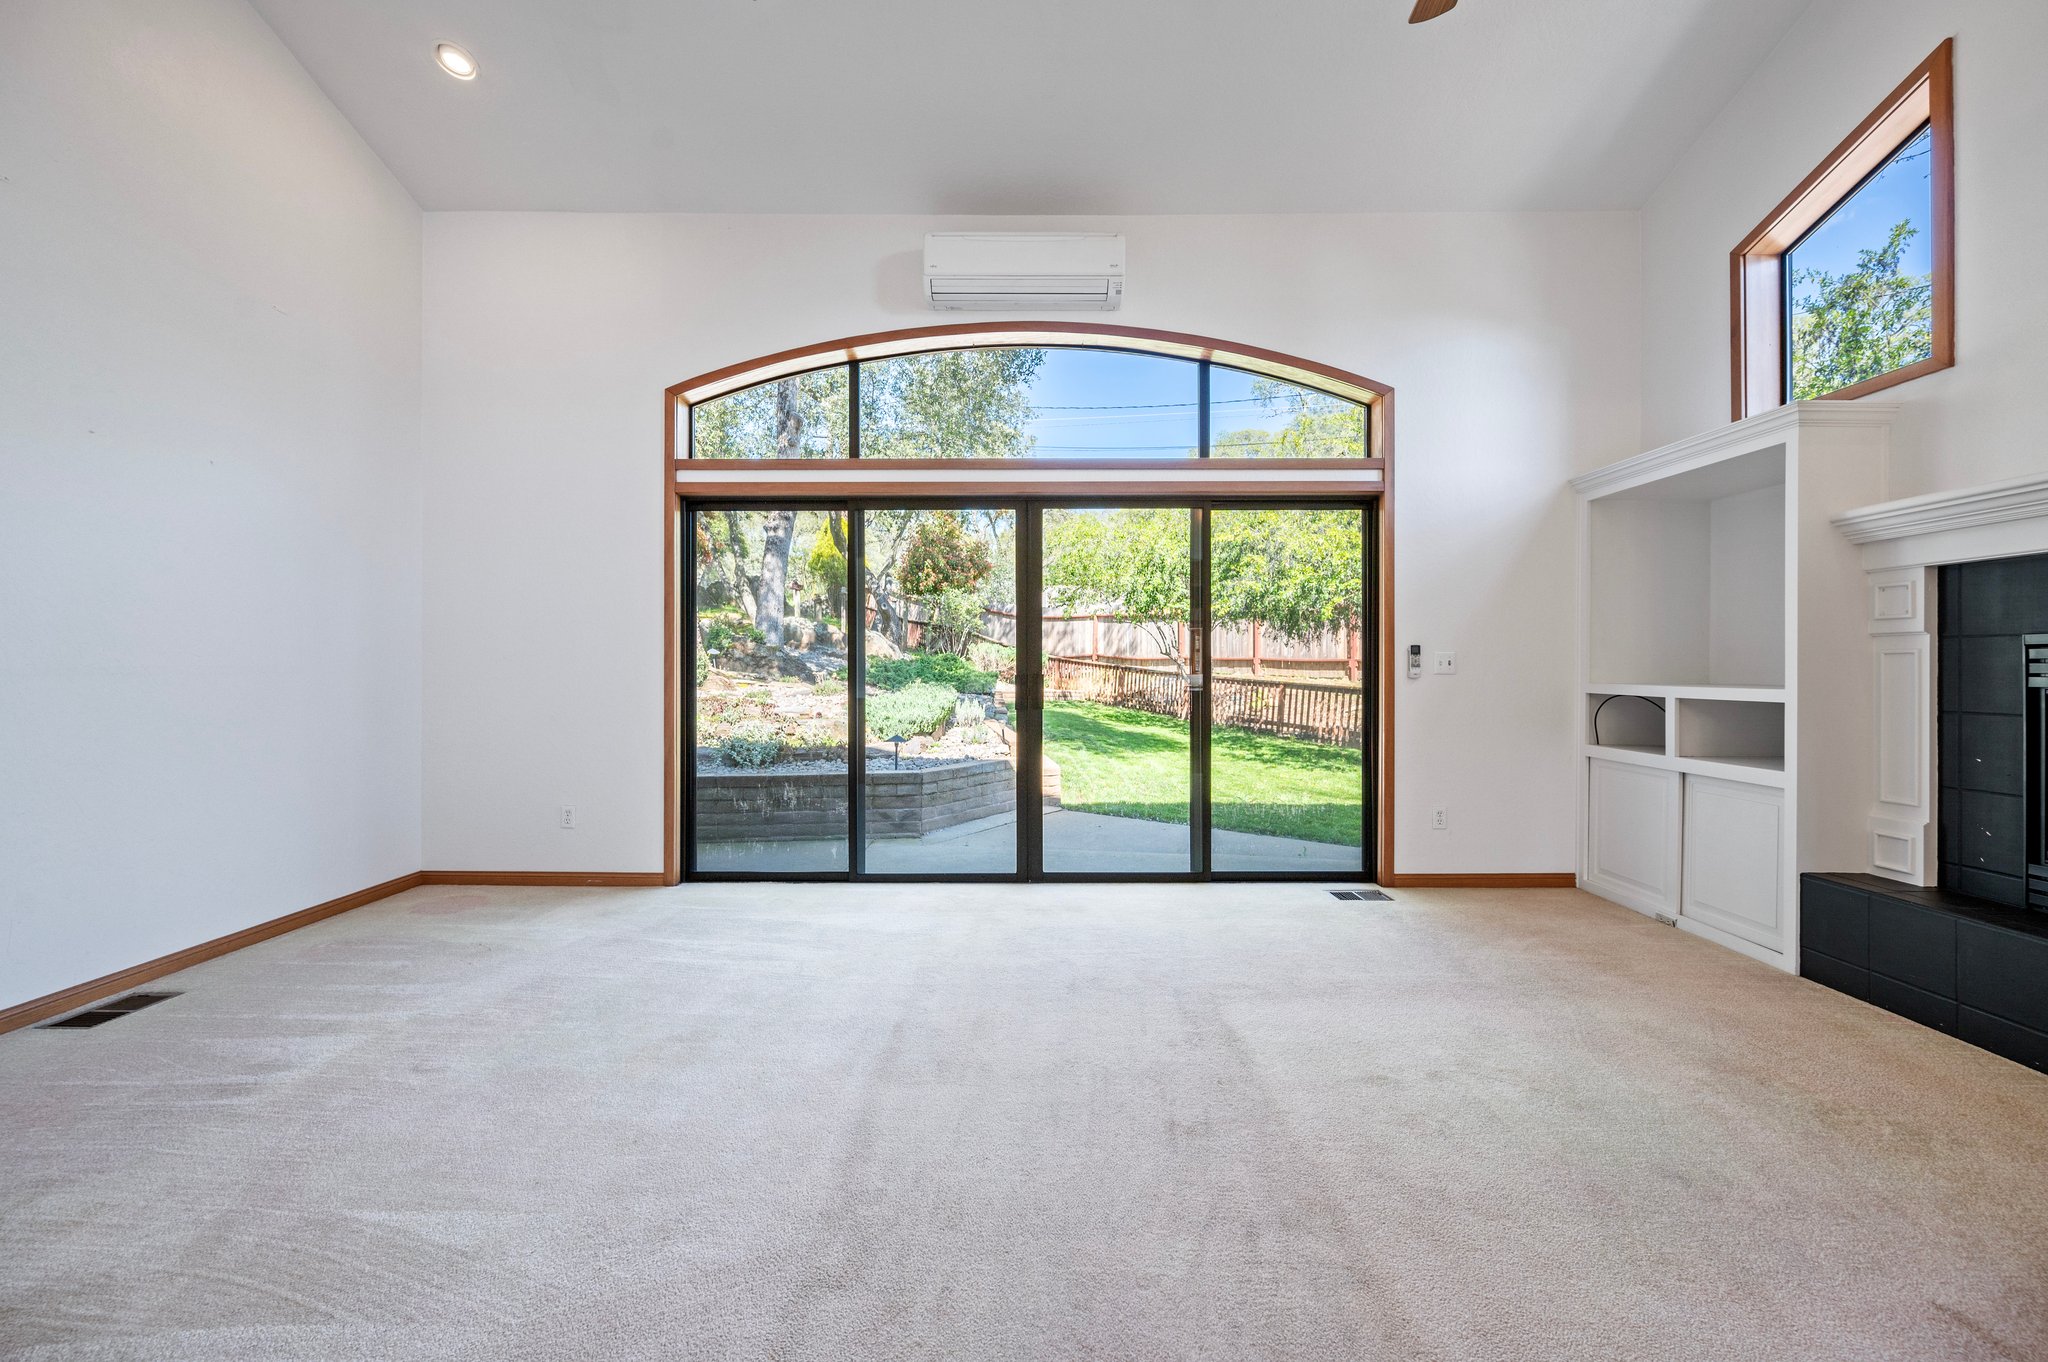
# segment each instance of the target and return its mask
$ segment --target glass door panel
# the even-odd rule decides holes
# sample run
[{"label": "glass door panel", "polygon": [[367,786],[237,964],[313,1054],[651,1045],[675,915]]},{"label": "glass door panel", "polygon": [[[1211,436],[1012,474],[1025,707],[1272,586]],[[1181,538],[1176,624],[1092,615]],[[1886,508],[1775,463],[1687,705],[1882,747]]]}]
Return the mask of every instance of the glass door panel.
[{"label": "glass door panel", "polygon": [[1210,807],[1213,869],[1219,872],[1360,872],[1364,867],[1366,690],[1365,677],[1364,511],[1357,509],[1261,508],[1211,511],[1210,577],[1211,651]]},{"label": "glass door panel", "polygon": [[695,867],[705,873],[847,872],[849,865],[848,687],[844,558],[847,527],[845,513],[784,509],[703,510],[694,516],[696,564],[691,628],[695,629],[695,767],[692,788]]},{"label": "glass door panel", "polygon": [[1054,508],[1042,510],[1041,531],[1043,869],[1052,874],[1185,874],[1195,869],[1193,711],[1200,676],[1191,645],[1193,512],[1184,507]]},{"label": "glass door panel", "polygon": [[1013,874],[1017,867],[1018,753],[1015,695],[1017,513],[1008,509],[871,509],[860,512],[868,615],[861,683],[866,730],[863,813],[864,869],[871,874]]}]

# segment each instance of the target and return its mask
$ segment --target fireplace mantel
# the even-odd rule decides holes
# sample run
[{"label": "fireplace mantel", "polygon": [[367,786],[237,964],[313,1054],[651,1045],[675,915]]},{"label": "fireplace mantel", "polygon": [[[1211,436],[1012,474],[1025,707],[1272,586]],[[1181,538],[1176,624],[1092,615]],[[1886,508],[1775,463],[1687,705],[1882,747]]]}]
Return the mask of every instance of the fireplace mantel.
[{"label": "fireplace mantel", "polygon": [[1866,506],[1832,518],[1844,538],[1859,546],[1868,581],[1865,603],[1875,701],[1875,802],[1869,813],[1869,872],[1910,884],[1933,887],[1939,877],[1936,701],[1936,569],[1944,565],[2048,553],[2048,473]]},{"label": "fireplace mantel", "polygon": [[1940,492],[1858,508],[1834,518],[1833,523],[1846,538],[1862,547],[1865,565],[1870,571],[1927,566],[2048,552],[2048,472],[1954,491]]}]

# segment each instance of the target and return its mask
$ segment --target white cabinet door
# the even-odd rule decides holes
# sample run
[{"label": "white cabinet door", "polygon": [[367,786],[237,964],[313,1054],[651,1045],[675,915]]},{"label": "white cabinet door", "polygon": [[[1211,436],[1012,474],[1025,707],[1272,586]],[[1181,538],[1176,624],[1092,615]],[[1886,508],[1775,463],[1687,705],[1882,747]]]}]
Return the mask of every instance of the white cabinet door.
[{"label": "white cabinet door", "polygon": [[1682,776],[1676,772],[1593,758],[1589,762],[1584,889],[1644,913],[1674,916],[1679,912],[1682,820]]},{"label": "white cabinet door", "polygon": [[1773,950],[1785,950],[1783,874],[1785,843],[1784,794],[1781,789],[1699,776],[1687,776],[1685,796],[1683,916]]}]

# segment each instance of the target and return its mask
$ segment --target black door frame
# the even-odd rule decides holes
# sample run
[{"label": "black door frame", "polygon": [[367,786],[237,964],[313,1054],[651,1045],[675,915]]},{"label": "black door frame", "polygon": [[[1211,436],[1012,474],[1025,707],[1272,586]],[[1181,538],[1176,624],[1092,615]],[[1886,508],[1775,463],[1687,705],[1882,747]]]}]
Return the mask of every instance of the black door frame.
[{"label": "black door frame", "polygon": [[[680,503],[681,571],[675,624],[680,653],[679,722],[682,755],[678,805],[683,879],[710,882],[1149,882],[1373,882],[1377,875],[1379,811],[1374,804],[1380,674],[1378,551],[1380,509],[1378,496],[1209,497],[1186,494],[1158,496],[977,496],[683,499]],[[1017,516],[1015,580],[1018,599],[1015,722],[1018,739],[1014,871],[945,874],[867,872],[864,797],[866,758],[864,688],[853,683],[865,672],[866,577],[863,511],[904,509],[1002,510]],[[824,871],[701,871],[697,865],[695,829],[696,729],[695,531],[698,515],[709,511],[836,511],[847,519],[848,869]],[[1197,650],[1201,701],[1190,705],[1190,871],[1167,873],[1047,871],[1043,867],[1043,795],[1038,786],[1043,761],[1042,512],[1046,509],[1165,508],[1190,512],[1190,641]],[[1352,871],[1214,871],[1213,862],[1211,721],[1214,674],[1209,558],[1213,511],[1244,510],[1358,510],[1363,516],[1361,540],[1361,735],[1360,870]],[[1027,614],[1027,600],[1041,607]]]}]

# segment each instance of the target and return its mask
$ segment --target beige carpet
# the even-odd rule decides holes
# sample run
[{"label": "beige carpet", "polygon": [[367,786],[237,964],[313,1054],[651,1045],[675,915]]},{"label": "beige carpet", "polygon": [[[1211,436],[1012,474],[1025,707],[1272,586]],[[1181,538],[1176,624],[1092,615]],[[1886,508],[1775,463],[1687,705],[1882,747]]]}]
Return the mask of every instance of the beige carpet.
[{"label": "beige carpet", "polygon": [[1178,1359],[1800,1359],[2048,1359],[2048,1078],[1574,892],[1401,892],[1394,904],[1339,904],[1312,887],[913,887],[878,885],[616,891],[423,889],[173,977],[185,996],[100,1029],[0,1036],[0,1357],[34,1359]]}]

